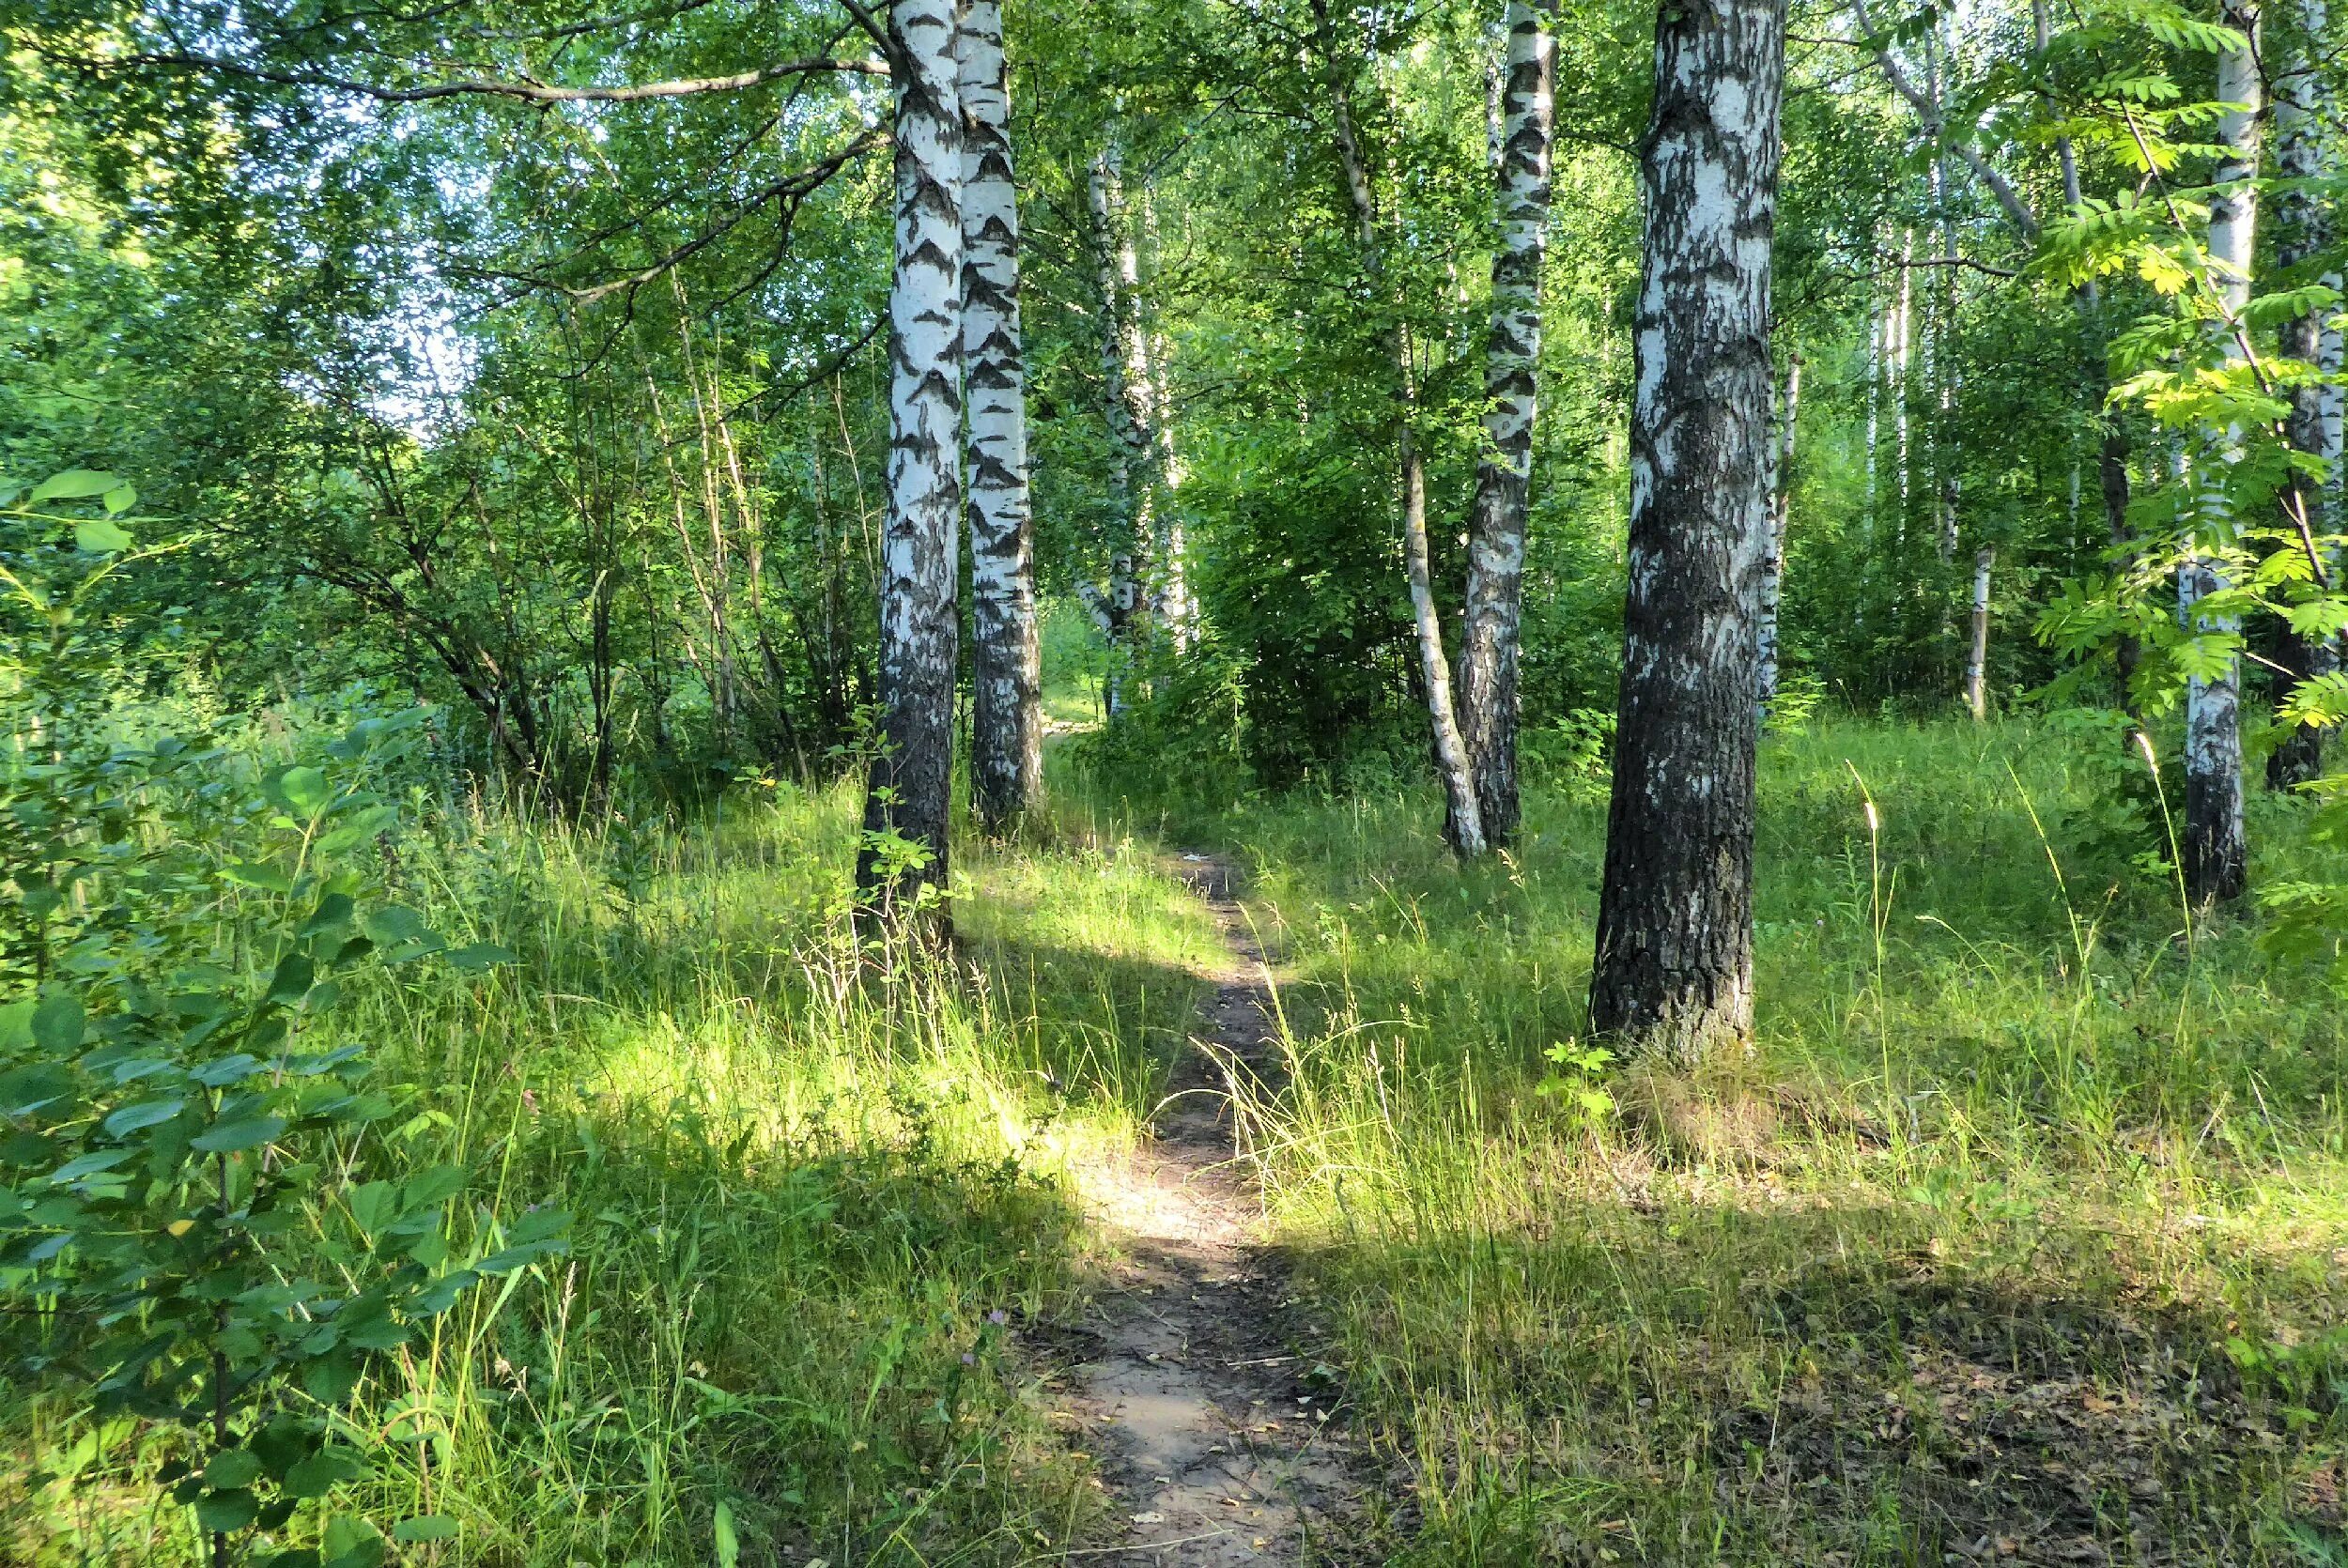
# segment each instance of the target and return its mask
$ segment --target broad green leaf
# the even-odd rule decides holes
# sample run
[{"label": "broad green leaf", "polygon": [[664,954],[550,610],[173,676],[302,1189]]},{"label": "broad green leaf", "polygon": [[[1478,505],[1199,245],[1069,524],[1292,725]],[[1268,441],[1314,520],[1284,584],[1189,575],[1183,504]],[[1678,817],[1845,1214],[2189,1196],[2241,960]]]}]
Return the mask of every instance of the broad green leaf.
[{"label": "broad green leaf", "polygon": [[279,869],[263,863],[238,863],[225,868],[221,874],[231,883],[282,894],[291,892],[292,881]]},{"label": "broad green leaf", "polygon": [[59,1055],[74,1052],[82,1043],[85,1021],[84,1007],[79,997],[69,992],[60,992],[42,1000],[32,1015],[30,1024],[33,1042],[45,1052]]},{"label": "broad green leaf", "polygon": [[248,1446],[272,1479],[283,1480],[293,1467],[308,1456],[313,1450],[315,1438],[310,1429],[297,1418],[287,1414],[279,1414],[250,1439]]},{"label": "broad green leaf", "polygon": [[103,1125],[109,1135],[118,1137],[169,1121],[184,1109],[185,1100],[178,1099],[160,1099],[138,1103],[115,1111],[105,1118]]},{"label": "broad green leaf", "polygon": [[301,935],[309,936],[343,925],[351,919],[354,902],[349,894],[339,891],[326,893],[301,930]]},{"label": "broad green leaf", "polygon": [[283,1132],[286,1125],[285,1118],[272,1115],[241,1117],[220,1123],[191,1141],[191,1146],[203,1152],[216,1154],[237,1152],[269,1143]]},{"label": "broad green leaf", "polygon": [[413,1543],[453,1539],[459,1533],[459,1527],[456,1520],[446,1515],[427,1514],[408,1518],[395,1524],[392,1532],[393,1539],[402,1543]]},{"label": "broad green leaf", "polygon": [[461,1168],[452,1165],[440,1165],[428,1168],[409,1179],[402,1194],[402,1206],[410,1210],[438,1206],[462,1190],[466,1182],[466,1174]]},{"label": "broad green leaf", "polygon": [[124,484],[107,491],[100,497],[101,502],[109,513],[117,515],[130,509],[136,501],[138,493],[133,486]]},{"label": "broad green leaf", "polygon": [[389,905],[367,912],[362,918],[362,929],[378,944],[385,946],[429,938],[432,934],[423,918],[414,910],[399,905]]},{"label": "broad green leaf", "polygon": [[552,1208],[541,1207],[528,1210],[505,1230],[507,1243],[512,1246],[531,1245],[560,1236],[568,1231],[573,1222],[569,1212]]},{"label": "broad green leaf", "polygon": [[67,1185],[109,1170],[130,1159],[134,1151],[125,1148],[116,1148],[85,1154],[69,1161],[49,1175],[48,1179],[53,1185]]},{"label": "broad green leaf", "polygon": [[376,1568],[384,1559],[386,1545],[382,1535],[364,1519],[354,1515],[338,1515],[327,1527],[319,1545],[323,1568]]},{"label": "broad green leaf", "polygon": [[345,1196],[354,1222],[362,1233],[371,1237],[380,1233],[397,1217],[397,1191],[394,1184],[386,1181],[374,1181],[353,1187]]},{"label": "broad green leaf", "polygon": [[256,1057],[245,1053],[238,1053],[208,1062],[189,1074],[194,1081],[208,1087],[223,1087],[251,1078],[262,1069],[264,1064]]},{"label": "broad green leaf", "polygon": [[206,1466],[204,1474],[207,1484],[217,1490],[247,1487],[263,1474],[263,1463],[256,1454],[245,1449],[230,1449],[215,1453]]},{"label": "broad green leaf", "polygon": [[284,1483],[288,1494],[300,1498],[324,1497],[334,1485],[356,1479],[363,1473],[363,1467],[356,1455],[345,1448],[326,1448],[294,1464],[286,1473]]},{"label": "broad green leaf", "polygon": [[315,818],[331,801],[331,790],[322,771],[313,766],[298,765],[285,768],[275,776],[274,791],[292,812],[304,818]]},{"label": "broad green leaf", "polygon": [[28,500],[34,504],[54,500],[79,500],[100,495],[119,487],[123,482],[110,472],[74,468],[58,473],[43,481],[34,488]]},{"label": "broad green leaf", "polygon": [[77,523],[74,530],[76,547],[85,553],[104,555],[119,553],[130,548],[133,542],[131,535],[109,517]]},{"label": "broad green leaf", "polygon": [[257,1501],[249,1490],[238,1488],[209,1493],[196,1502],[195,1511],[198,1522],[204,1530],[215,1532],[234,1532],[253,1523],[257,1514]]},{"label": "broad green leaf", "polygon": [[74,1077],[62,1064],[43,1062],[0,1073],[0,1115],[14,1117],[26,1115],[37,1110],[71,1099],[74,1092]]},{"label": "broad green leaf", "polygon": [[282,959],[276,967],[266,998],[268,1002],[287,1005],[300,1002],[310,992],[315,976],[315,965],[307,954],[292,953]]},{"label": "broad green leaf", "polygon": [[477,972],[516,961],[516,955],[508,949],[495,944],[478,943],[448,951],[444,956],[451,965],[461,972]]}]

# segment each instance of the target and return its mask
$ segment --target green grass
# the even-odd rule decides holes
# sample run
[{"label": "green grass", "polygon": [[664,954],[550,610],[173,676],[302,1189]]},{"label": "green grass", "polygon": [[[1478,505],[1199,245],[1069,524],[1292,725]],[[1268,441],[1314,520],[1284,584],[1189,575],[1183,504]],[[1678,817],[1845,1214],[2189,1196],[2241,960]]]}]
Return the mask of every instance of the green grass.
[{"label": "green grass", "polygon": [[[1577,779],[1535,793],[1524,848],[1506,864],[1459,873],[1435,842],[1433,797],[1244,804],[1221,824],[1256,868],[1259,915],[1290,955],[1291,1089],[1256,1110],[1274,1211],[1371,1433],[1413,1478],[1389,1545],[1417,1562],[1908,1563],[2003,1549],[2030,1561],[2306,1562],[2300,1539],[2338,1540],[2343,1293],[2336,1252],[2348,1238],[2340,1000],[2313,973],[2263,959],[2249,921],[2220,917],[2186,941],[2173,889],[2090,844],[2108,765],[2088,741],[2016,723],[1986,729],[1830,725],[1766,748],[1759,860],[1756,1050],[1690,1078],[1636,1063],[1554,1067],[1542,1053],[1581,1034],[1604,822],[1601,786]],[[2294,803],[2264,801],[2253,839],[2288,844]],[[1880,813],[1871,835],[1859,780]]]},{"label": "green grass", "polygon": [[[722,1504],[749,1563],[1009,1563],[1089,1537],[1101,1512],[1085,1467],[1050,1436],[1020,1336],[1076,1310],[1092,1252],[1071,1178],[1094,1149],[1128,1143],[1197,1000],[1189,969],[1215,940],[1203,910],[1131,845],[1075,822],[1046,849],[965,853],[958,876],[964,940],[953,961],[895,986],[857,982],[842,920],[857,798],[847,788],[743,804],[685,830],[604,835],[460,815],[408,849],[395,889],[447,931],[505,943],[520,961],[478,980],[380,978],[349,1002],[344,1024],[404,1087],[398,1129],[354,1153],[368,1176],[454,1160],[482,1174],[466,1203],[473,1231],[543,1202],[578,1216],[571,1254],[475,1296],[358,1392],[348,1419],[394,1437],[400,1471],[363,1501],[378,1519],[440,1512],[463,1526],[457,1545],[409,1549],[411,1561],[495,1564],[707,1564]],[[93,1433],[36,1406],[10,1425],[23,1460],[65,1479],[27,1498],[21,1468],[0,1466],[0,1560],[49,1563],[186,1561],[193,1545],[183,1511],[152,1505],[141,1482],[170,1438],[123,1425]]]},{"label": "green grass", "polygon": [[[954,961],[898,985],[855,982],[841,919],[857,804],[851,789],[735,797],[696,822],[587,833],[456,810],[409,841],[393,889],[455,939],[501,941],[519,961],[477,977],[404,970],[357,990],[344,1026],[378,1052],[405,1112],[351,1153],[362,1176],[459,1159],[480,1173],[460,1232],[551,1202],[579,1216],[573,1252],[468,1299],[422,1350],[378,1371],[345,1414],[394,1438],[400,1470],[363,1502],[378,1515],[453,1514],[461,1537],[409,1554],[419,1564],[678,1564],[715,1562],[721,1505],[749,1564],[1039,1564],[1114,1540],[1088,1465],[1052,1427],[1037,1354],[1080,1309],[1103,1241],[1077,1196],[1086,1166],[1131,1142],[1191,1018],[1215,929],[1166,866],[1166,848],[1225,845],[1254,869],[1252,913],[1290,964],[1281,992],[1292,1080],[1249,1112],[1276,1237],[1392,1487],[1370,1517],[1368,1553],[1402,1563],[1911,1564],[1964,1560],[2229,1564],[2323,1563],[2340,1539],[2348,1202],[2347,1030],[2319,975],[2262,954],[2255,914],[2185,926],[2170,885],[2131,869],[2109,833],[2109,742],[2016,722],[1979,730],[1832,723],[1769,745],[1763,764],[1756,1049],[1692,1076],[1547,1051],[1580,1039],[1601,849],[1602,781],[1564,775],[1534,789],[1522,852],[1463,873],[1437,845],[1432,792],[1183,805],[1062,768],[1060,820],[1016,845],[960,849]],[[141,1483],[168,1438],[17,1407],[0,1483],[0,1560],[45,1564],[189,1561],[188,1522]],[[2301,847],[2295,803],[2258,800],[2259,878],[2342,873]]]}]

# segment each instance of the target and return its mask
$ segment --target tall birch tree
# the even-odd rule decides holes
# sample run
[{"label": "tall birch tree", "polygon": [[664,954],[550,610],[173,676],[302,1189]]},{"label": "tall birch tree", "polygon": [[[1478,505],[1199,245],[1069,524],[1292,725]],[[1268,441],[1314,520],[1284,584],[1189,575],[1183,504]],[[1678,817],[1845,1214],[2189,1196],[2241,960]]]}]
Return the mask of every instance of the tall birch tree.
[{"label": "tall birch tree", "polygon": [[962,521],[961,472],[962,219],[963,148],[956,58],[956,0],[895,0],[888,17],[894,94],[895,261],[889,300],[890,447],[880,567],[879,748],[871,765],[857,881],[864,908],[882,917],[912,910],[922,888],[947,886],[957,639],[955,548]]},{"label": "tall birch tree", "polygon": [[1103,409],[1110,433],[1108,578],[1106,592],[1095,605],[1096,618],[1110,645],[1111,668],[1104,688],[1105,707],[1113,717],[1129,699],[1142,629],[1144,560],[1147,555],[1158,446],[1151,433],[1149,379],[1134,296],[1138,283],[1138,262],[1125,223],[1121,150],[1113,132],[1094,157],[1088,178],[1088,202],[1092,223],[1100,306],[1100,355]]},{"label": "tall birch tree", "polygon": [[[2326,0],[2298,0],[2287,19],[2276,70],[2274,114],[2277,167],[2285,183],[2277,198],[2275,258],[2278,269],[2292,273],[2329,252],[2333,239],[2330,210],[2312,187],[2332,173],[2330,106],[2319,54],[2328,23]],[[2341,456],[2340,388],[2329,382],[2294,387],[2286,434],[2293,448],[2324,462],[2325,484],[2294,474],[2292,492],[2316,539],[2337,526],[2328,504]],[[2341,341],[2333,308],[2308,311],[2283,324],[2278,346],[2283,356],[2336,377],[2341,367]],[[2267,759],[2267,782],[2271,788],[2287,789],[2311,781],[2321,774],[2326,731],[2309,725],[2289,730]],[[2285,625],[2275,653],[2285,672],[2278,676],[2278,698],[2287,698],[2301,681],[2338,669],[2338,639],[2304,638]],[[2316,280],[2337,291],[2342,280],[2335,268]]]},{"label": "tall birch tree", "polygon": [[[2190,898],[2201,903],[2237,899],[2247,887],[2239,657],[2229,656],[2217,673],[2189,676],[2186,701],[2184,878]],[[2244,35],[2245,45],[2218,56],[2216,99],[2228,106],[2216,130],[2224,153],[2214,174],[2206,245],[2219,302],[2232,323],[2248,304],[2255,237],[2263,84],[2258,62],[2259,9],[2251,0],[2226,0],[2221,19]],[[2235,537],[2221,466],[2239,456],[2239,432],[2210,431],[2207,442],[2216,460],[2199,469],[2201,543],[2208,547],[2188,560],[2179,573],[2179,612],[2196,633],[2226,635],[2240,631],[2238,615],[2205,613],[2199,604],[2228,587],[2221,554]],[[2227,332],[2228,355],[2242,354],[2238,332]]]},{"label": "tall birch tree", "polygon": [[1389,284],[1366,154],[1357,133],[1349,71],[1337,45],[1327,0],[1311,0],[1318,39],[1323,57],[1336,152],[1355,223],[1361,262],[1378,306],[1389,313],[1384,336],[1397,397],[1396,441],[1401,488],[1405,567],[1436,765],[1447,797],[1446,840],[1462,858],[1479,856],[1488,847],[1474,774],[1453,698],[1451,677],[1432,588],[1425,466],[1416,430],[1417,387],[1410,339]]},{"label": "tall birch tree", "polygon": [[1770,519],[1755,599],[1758,717],[1765,722],[1777,695],[1780,676],[1780,626],[1786,539],[1790,521],[1793,467],[1797,450],[1797,434],[1803,361],[1797,353],[1790,357],[1782,396],[1777,401],[1776,438],[1770,452],[1772,466]]},{"label": "tall birch tree", "polygon": [[1027,440],[1026,377],[1019,303],[1018,212],[1009,115],[1000,0],[967,0],[957,40],[958,89],[963,119],[963,346],[967,433],[967,508],[973,605],[972,795],[981,823],[997,832],[1042,804],[1040,651],[1033,576],[1033,537]]},{"label": "tall birch tree", "polygon": [[1655,33],[1653,105],[1641,151],[1644,194],[1642,284],[1635,313],[1628,586],[1617,741],[1591,992],[1592,1027],[1687,1063],[1750,1037],[1752,1025],[1752,879],[1756,666],[1752,603],[1769,523],[1771,271],[1784,67],[1785,0],[1694,0],[1660,9]]},{"label": "tall birch tree", "polygon": [[1484,835],[1495,846],[1513,839],[1520,817],[1516,760],[1522,589],[1541,324],[1540,279],[1551,195],[1556,47],[1556,0],[1509,0],[1494,175],[1499,221],[1485,377],[1487,402],[1469,534],[1460,720],[1470,757]]}]

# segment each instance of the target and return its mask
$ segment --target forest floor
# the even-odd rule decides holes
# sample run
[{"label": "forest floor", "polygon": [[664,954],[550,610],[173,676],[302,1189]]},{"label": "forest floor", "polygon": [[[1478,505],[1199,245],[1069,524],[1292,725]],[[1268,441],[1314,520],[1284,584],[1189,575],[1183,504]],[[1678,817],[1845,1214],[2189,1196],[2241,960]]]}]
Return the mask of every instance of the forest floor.
[{"label": "forest floor", "polygon": [[1234,894],[1235,871],[1226,859],[1184,853],[1179,874],[1213,910],[1228,957],[1209,973],[1197,1030],[1172,1067],[1166,1094],[1137,1147],[1079,1175],[1080,1188],[1114,1237],[1116,1261],[1074,1336],[1082,1360],[1068,1372],[1081,1446],[1097,1455],[1127,1530],[1126,1560],[1152,1568],[1216,1568],[1298,1563],[1334,1536],[1359,1487],[1349,1477],[1346,1427],[1329,1425],[1337,1391],[1295,1346],[1285,1268],[1262,1243],[1262,1198],[1253,1180],[1234,1107],[1250,1095],[1276,1092],[1275,1007],[1269,961]]},{"label": "forest floor", "polygon": [[[1615,1059],[1584,1039],[1583,1012],[1605,811],[1602,776],[1557,763],[1537,771],[1519,848],[1464,869],[1441,849],[1432,793],[1365,775],[1342,793],[1186,794],[1060,748],[1051,826],[1020,842],[957,846],[954,952],[875,976],[846,943],[842,914],[857,838],[854,789],[741,791],[684,822],[582,829],[451,806],[403,840],[394,896],[456,941],[501,943],[517,961],[475,976],[409,968],[353,980],[336,1026],[373,1050],[398,1113],[347,1152],[356,1178],[456,1164],[476,1174],[450,1222],[460,1250],[543,1203],[577,1215],[569,1253],[466,1299],[411,1356],[380,1365],[337,1419],[394,1437],[389,1470],[335,1499],[378,1518],[444,1514],[461,1533],[397,1550],[409,1568],[960,1568],[1377,1561],[1411,1568],[2045,1565],[2330,1568],[2348,1556],[2348,1014],[2317,961],[2272,949],[2261,909],[2189,918],[2142,860],[2159,822],[2110,735],[2024,722],[1916,727],[1841,719],[1769,739],[1762,757],[1753,1051],[1691,1075]],[[126,1418],[92,1426],[0,1392],[0,1562],[190,1564],[194,1537],[150,1483],[174,1438]],[[2309,846],[2304,802],[2253,800],[2254,881],[2348,880],[2339,851]]]}]

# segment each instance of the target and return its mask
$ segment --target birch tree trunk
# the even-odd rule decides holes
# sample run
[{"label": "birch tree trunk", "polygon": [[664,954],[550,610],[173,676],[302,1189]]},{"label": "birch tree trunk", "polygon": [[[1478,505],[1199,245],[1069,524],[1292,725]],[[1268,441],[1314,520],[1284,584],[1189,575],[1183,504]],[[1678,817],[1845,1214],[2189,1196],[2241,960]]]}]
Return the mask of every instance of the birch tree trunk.
[{"label": "birch tree trunk", "polygon": [[957,40],[958,92],[963,117],[962,292],[973,635],[972,795],[981,823],[996,833],[1042,805],[1040,651],[1033,581],[1033,543],[1027,444],[1024,358],[1019,302],[1018,215],[1009,120],[1000,0],[967,0]]},{"label": "birch tree trunk", "polygon": [[[2128,439],[2115,421],[2107,424],[2098,451],[2099,485],[2104,506],[2112,559],[2124,568],[2133,545],[2127,516],[2131,492]],[[2122,636],[2115,645],[2115,672],[2122,708],[2134,717],[2138,707],[2132,687],[2141,658],[2140,645],[2133,636]]]},{"label": "birch tree trunk", "polygon": [[1146,529],[1151,545],[1149,607],[1152,628],[1179,653],[1187,654],[1193,644],[1198,615],[1188,579],[1187,537],[1179,494],[1186,472],[1174,440],[1174,407],[1168,369],[1171,360],[1171,342],[1157,322],[1153,297],[1142,288],[1141,241],[1146,241],[1151,269],[1154,273],[1159,246],[1155,202],[1145,185],[1139,208],[1138,238],[1130,226],[1121,258],[1131,315],[1128,351],[1133,387],[1139,396],[1145,435],[1151,446],[1152,487],[1147,499]]},{"label": "birch tree trunk", "polygon": [[1752,880],[1756,668],[1752,603],[1769,518],[1770,255],[1775,221],[1785,23],[1784,0],[1698,0],[1661,9],[1656,25],[1654,103],[1642,152],[1645,201],[1641,292],[1636,308],[1630,515],[1623,679],[1590,1007],[1591,1027],[1687,1063],[1750,1038],[1752,1024]]},{"label": "birch tree trunk", "polygon": [[1101,356],[1104,414],[1111,438],[1112,456],[1109,484],[1111,509],[1107,591],[1095,613],[1112,647],[1104,704],[1111,718],[1123,709],[1137,661],[1138,614],[1142,601],[1141,559],[1147,538],[1148,496],[1151,487],[1154,448],[1143,417],[1144,388],[1136,384],[1131,346],[1133,304],[1127,283],[1134,262],[1122,233],[1121,155],[1113,138],[1096,154],[1089,177],[1088,197],[1095,230],[1097,277],[1102,300]]},{"label": "birch tree trunk", "polygon": [[[2325,119],[2330,107],[2317,59],[2328,19],[2325,0],[2297,0],[2277,77],[2274,111],[2278,172],[2286,181],[2317,181],[2330,174]],[[2279,269],[2293,269],[2328,250],[2332,240],[2330,212],[2311,189],[2287,188],[2277,199],[2275,256]],[[2293,448],[2325,461],[2327,476],[2337,472],[2340,455],[2339,388],[2328,385],[2295,387],[2286,433]],[[2277,639],[2277,700],[2286,699],[2302,680],[2331,672],[2340,666],[2337,638],[2308,639],[2283,626]],[[2279,347],[2285,357],[2336,375],[2340,365],[2340,333],[2330,324],[2334,310],[2328,308],[2306,313],[2282,326]],[[2304,725],[2289,730],[2267,760],[2267,786],[2287,791],[2321,776],[2326,730]],[[2320,539],[2334,526],[2327,508],[2327,487],[2300,475],[2294,478],[2293,496],[2314,536]],[[2342,283],[2334,269],[2318,281],[2337,290]]]},{"label": "birch tree trunk", "polygon": [[1996,553],[1994,546],[1983,546],[1976,553],[1971,604],[1970,646],[1965,679],[1965,699],[1974,722],[1984,722],[1987,716],[1986,674],[1991,576]]},{"label": "birch tree trunk", "polygon": [[909,914],[923,887],[946,887],[957,641],[955,546],[961,523],[962,149],[956,73],[956,0],[894,0],[888,24],[900,57],[894,70],[895,265],[890,299],[890,448],[880,577],[878,689],[882,747],[871,765],[857,881],[867,921]]},{"label": "birch tree trunk", "polygon": [[1756,709],[1758,719],[1765,724],[1778,690],[1780,656],[1779,627],[1785,545],[1790,515],[1790,498],[1803,360],[1798,354],[1791,356],[1782,398],[1778,403],[1778,422],[1772,452],[1771,511],[1756,596],[1757,695]]},{"label": "birch tree trunk", "polygon": [[1432,590],[1424,467],[1415,431],[1416,388],[1408,335],[1387,283],[1367,162],[1356,133],[1347,76],[1331,23],[1328,0],[1311,0],[1325,65],[1337,153],[1356,223],[1361,257],[1377,304],[1391,313],[1385,335],[1398,397],[1397,443],[1402,487],[1405,565],[1437,768],[1447,797],[1446,841],[1462,859],[1479,856],[1488,849],[1473,770],[1458,719]]},{"label": "birch tree trunk", "polygon": [[1510,0],[1494,176],[1501,231],[1492,264],[1491,315],[1487,349],[1485,412],[1471,524],[1463,634],[1460,719],[1486,838],[1495,847],[1511,842],[1521,820],[1516,762],[1522,585],[1541,327],[1540,277],[1550,201],[1555,58],[1555,0]]},{"label": "birch tree trunk", "polygon": [[[2240,716],[2240,660],[2235,658],[2217,676],[2188,678],[2185,749],[2186,796],[2182,870],[2189,897],[2199,904],[2239,898],[2247,884]],[[2217,140],[2228,150],[2214,177],[2224,190],[2211,201],[2207,250],[2216,266],[2218,293],[2229,315],[2237,315],[2248,301],[2256,218],[2256,191],[2248,182],[2257,174],[2263,85],[2257,62],[2258,9],[2249,0],[2227,0],[2221,20],[2246,33],[2250,46],[2220,56],[2216,92],[2218,100],[2241,105],[2219,119]],[[2180,603],[2189,615],[2188,629],[2203,633],[2239,632],[2238,616],[2202,614],[2198,604],[2227,587],[2221,557],[2213,553],[2190,561],[2180,576]],[[2235,530],[2225,500],[2222,470],[2214,463],[2201,466],[2201,542],[2218,551],[2232,543]],[[2211,432],[2210,445],[2229,463],[2239,454],[2236,432]]]}]

